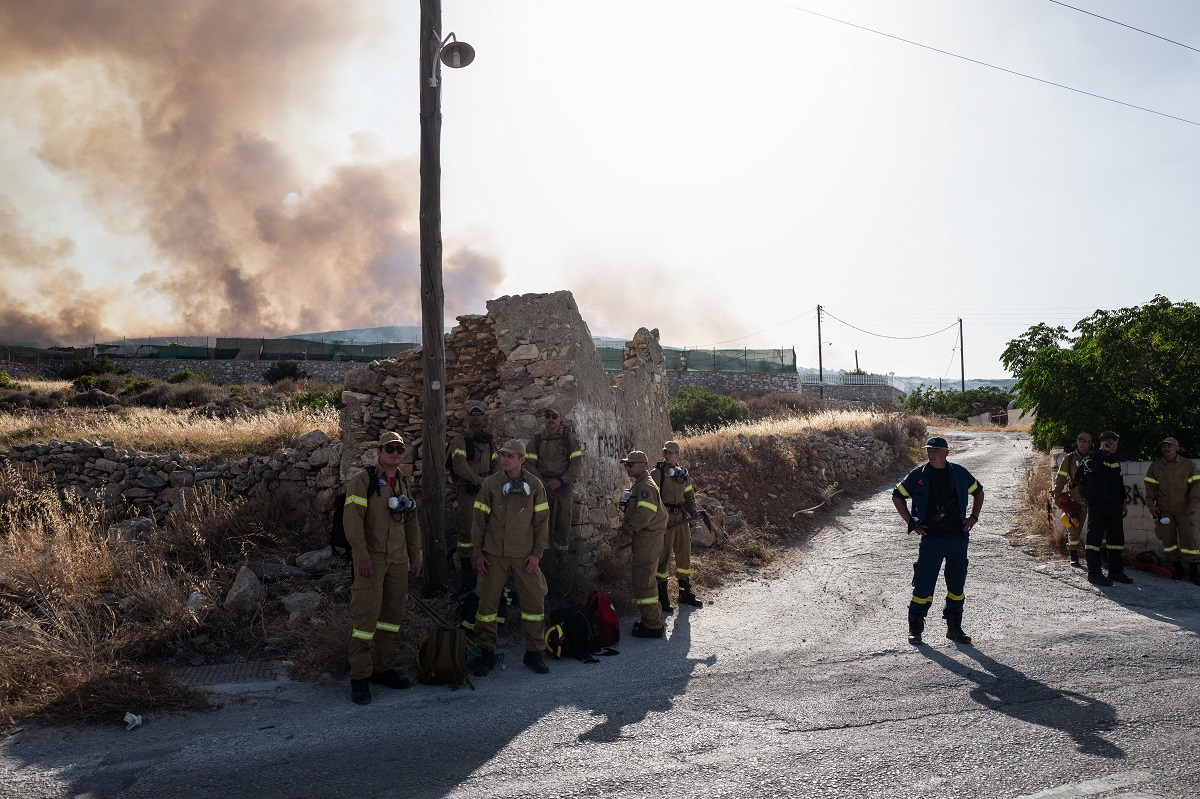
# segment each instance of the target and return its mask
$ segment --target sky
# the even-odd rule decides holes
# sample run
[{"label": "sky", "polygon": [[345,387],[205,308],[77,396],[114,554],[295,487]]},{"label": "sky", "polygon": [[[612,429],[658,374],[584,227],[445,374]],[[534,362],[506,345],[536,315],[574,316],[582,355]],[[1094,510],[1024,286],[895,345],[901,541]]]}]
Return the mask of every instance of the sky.
[{"label": "sky", "polygon": [[[967,379],[1008,376],[999,360],[1006,343],[1040,321],[1069,327],[1097,309],[1135,306],[1161,294],[1175,301],[1200,300],[1195,254],[1200,237],[1200,51],[1200,5],[1188,0],[1076,0],[1070,5],[1176,41],[1178,45],[1047,0],[963,3],[950,0],[610,0],[604,4],[544,0],[447,0],[442,27],[477,50],[469,68],[442,71],[442,221],[447,322],[501,295],[570,289],[594,335],[628,337],[640,327],[658,328],[664,346],[795,349],[800,366],[818,365],[817,305],[821,305],[823,367],[906,375],[958,378],[961,353]],[[192,0],[187,3],[0,0],[0,343],[82,344],[151,335],[271,336],[344,328],[420,323],[418,3],[381,0]]]}]

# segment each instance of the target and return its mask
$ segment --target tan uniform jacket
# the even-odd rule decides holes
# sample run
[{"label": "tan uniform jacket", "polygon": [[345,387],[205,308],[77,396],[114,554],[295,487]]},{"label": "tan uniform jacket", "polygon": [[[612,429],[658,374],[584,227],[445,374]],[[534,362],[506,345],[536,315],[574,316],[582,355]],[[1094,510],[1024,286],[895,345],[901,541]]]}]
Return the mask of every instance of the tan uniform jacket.
[{"label": "tan uniform jacket", "polygon": [[351,547],[354,562],[358,563],[369,558],[394,563],[420,563],[422,542],[415,511],[402,514],[393,514],[388,506],[388,498],[395,495],[412,496],[403,475],[399,475],[395,489],[389,484],[381,469],[377,474],[377,480],[381,481],[378,492],[368,496],[368,472],[364,470],[353,475],[347,485],[347,496],[343,513],[344,530]]},{"label": "tan uniform jacket", "polygon": [[536,434],[530,444],[526,467],[531,469],[543,480],[558,479],[566,485],[576,485],[582,476],[582,448],[577,436],[563,428],[556,436],[547,436],[544,431]]},{"label": "tan uniform jacket", "polygon": [[475,558],[485,553],[510,558],[524,558],[530,555],[541,558],[547,544],[549,529],[549,504],[543,483],[527,469],[522,469],[522,477],[530,486],[530,493],[527,497],[523,491],[511,490],[506,498],[502,491],[509,478],[502,470],[484,479],[475,501],[471,535],[472,551]]},{"label": "tan uniform jacket", "polygon": [[663,463],[659,463],[651,473],[660,490],[660,496],[670,513],[674,513],[678,510],[685,511],[689,518],[697,512],[696,502],[693,484],[689,473],[682,483],[674,476],[666,476],[665,472],[668,467]]},{"label": "tan uniform jacket", "polygon": [[661,499],[659,488],[647,471],[636,479],[630,489],[630,497],[624,510],[623,520],[620,530],[624,533],[632,535],[651,533],[662,534],[667,530],[668,516],[667,510]]},{"label": "tan uniform jacket", "polygon": [[457,434],[451,441],[452,465],[457,485],[467,484],[480,485],[486,477],[493,471],[498,457],[495,448],[495,443],[491,441],[485,442],[473,441],[475,459],[468,460],[468,450],[466,438],[472,435],[468,430]]},{"label": "tan uniform jacket", "polygon": [[1064,492],[1078,503],[1086,505],[1086,501],[1079,486],[1072,482],[1072,477],[1086,456],[1081,456],[1077,449],[1063,454],[1054,482],[1053,496],[1056,500]]},{"label": "tan uniform jacket", "polygon": [[1173,464],[1161,458],[1152,462],[1144,478],[1146,487],[1146,500],[1148,505],[1154,505],[1173,510],[1195,510],[1200,503],[1200,479],[1195,462],[1188,458],[1177,457]]}]

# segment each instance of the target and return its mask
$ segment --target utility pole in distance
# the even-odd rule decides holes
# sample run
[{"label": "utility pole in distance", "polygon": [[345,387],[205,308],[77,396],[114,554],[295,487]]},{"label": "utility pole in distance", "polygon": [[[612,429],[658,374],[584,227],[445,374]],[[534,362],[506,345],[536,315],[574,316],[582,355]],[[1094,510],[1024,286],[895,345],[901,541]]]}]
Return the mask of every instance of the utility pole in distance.
[{"label": "utility pole in distance", "polygon": [[819,396],[822,401],[824,397],[823,388],[823,339],[821,329],[821,322],[822,306],[818,303],[817,310],[818,345],[819,381]]},{"label": "utility pole in distance", "polygon": [[959,324],[960,348],[960,389],[965,395],[965,362],[963,352],[963,324],[962,317],[958,319]]}]

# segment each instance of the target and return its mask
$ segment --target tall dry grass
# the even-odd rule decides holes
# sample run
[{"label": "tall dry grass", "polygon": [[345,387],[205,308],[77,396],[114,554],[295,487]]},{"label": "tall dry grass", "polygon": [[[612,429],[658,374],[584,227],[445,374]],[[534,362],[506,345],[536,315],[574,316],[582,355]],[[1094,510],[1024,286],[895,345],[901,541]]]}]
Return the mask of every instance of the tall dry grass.
[{"label": "tall dry grass", "polygon": [[335,438],[340,435],[338,412],[332,408],[296,410],[271,410],[219,419],[179,410],[148,408],[126,408],[116,411],[75,408],[52,411],[29,411],[18,413],[0,413],[0,448],[38,442],[85,439],[96,442],[112,441],[116,447],[162,453],[176,448],[196,457],[239,458],[247,454],[268,454],[288,445],[297,436],[318,428]]},{"label": "tall dry grass", "polygon": [[716,452],[752,436],[788,438],[825,432],[836,429],[851,433],[864,429],[896,446],[901,446],[909,436],[910,429],[924,431],[926,423],[922,417],[909,417],[896,414],[870,410],[849,410],[825,409],[815,413],[742,422],[682,437],[680,441],[688,452]]}]

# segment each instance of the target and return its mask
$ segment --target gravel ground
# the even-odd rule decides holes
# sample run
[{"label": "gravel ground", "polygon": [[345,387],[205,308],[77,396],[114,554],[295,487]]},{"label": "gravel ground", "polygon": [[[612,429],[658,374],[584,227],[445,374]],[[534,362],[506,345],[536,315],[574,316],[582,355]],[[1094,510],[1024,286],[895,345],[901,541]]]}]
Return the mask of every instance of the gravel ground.
[{"label": "gravel ground", "polygon": [[1197,720],[1200,667],[1200,588],[1134,571],[1135,585],[1096,589],[1064,561],[1038,562],[1005,538],[1016,523],[1029,442],[1022,434],[949,432],[952,460],[968,467],[986,488],[984,515],[972,538],[964,624],[975,645],[962,647],[943,639],[936,596],[924,647],[907,645],[905,616],[916,546],[890,504],[890,484],[828,519],[821,531],[765,574],[723,590],[707,607],[674,616],[667,641],[624,640],[620,655],[593,665],[555,661],[544,678],[520,667],[518,652],[508,653],[509,668],[477,681],[477,692],[426,687],[377,695],[368,708],[351,705],[345,684],[310,686],[284,682],[235,687],[217,712],[148,719],[142,728],[26,729],[0,742],[0,795],[30,797],[307,797],[329,795],[420,797],[1074,797],[1190,799],[1200,795]]}]

